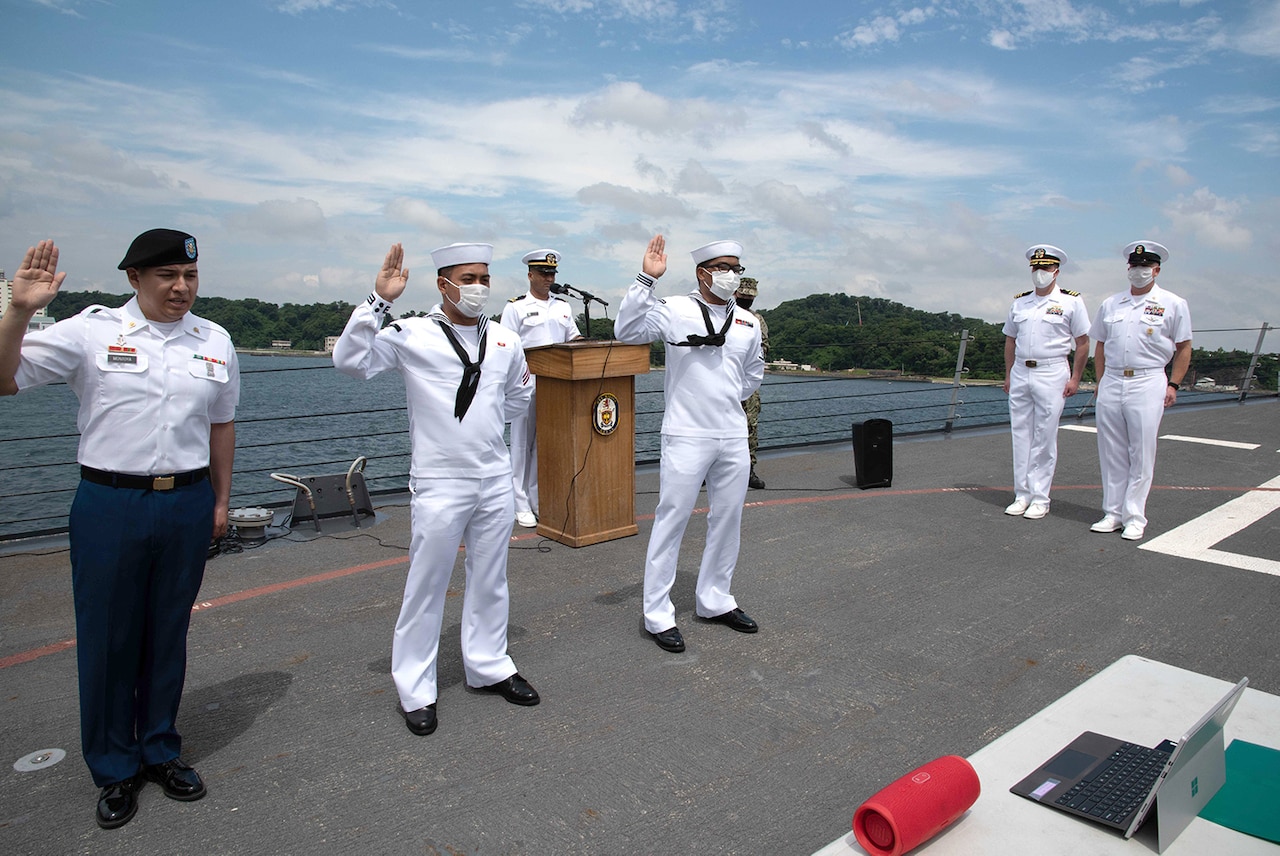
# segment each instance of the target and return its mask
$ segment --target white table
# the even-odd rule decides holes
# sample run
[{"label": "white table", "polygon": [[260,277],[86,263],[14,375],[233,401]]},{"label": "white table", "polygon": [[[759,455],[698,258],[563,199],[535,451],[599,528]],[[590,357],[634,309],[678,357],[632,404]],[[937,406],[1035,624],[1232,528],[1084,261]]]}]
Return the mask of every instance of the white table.
[{"label": "white table", "polygon": [[[1153,747],[1166,738],[1176,740],[1236,682],[1222,680],[1129,654],[970,757],[981,783],[982,794],[972,808],[940,835],[910,852],[927,856],[1021,853],[1043,856],[1157,852],[1153,823],[1148,823],[1129,841],[1121,833],[1046,807],[1010,793],[1008,789],[1086,729]],[[1217,856],[1253,854],[1279,856],[1280,846],[1197,818],[1165,852],[1166,856]],[[1237,738],[1269,747],[1280,747],[1280,697],[1248,688],[1228,721],[1224,733],[1226,745]],[[813,856],[866,856],[851,830]],[[850,804],[850,818],[858,805]]]}]

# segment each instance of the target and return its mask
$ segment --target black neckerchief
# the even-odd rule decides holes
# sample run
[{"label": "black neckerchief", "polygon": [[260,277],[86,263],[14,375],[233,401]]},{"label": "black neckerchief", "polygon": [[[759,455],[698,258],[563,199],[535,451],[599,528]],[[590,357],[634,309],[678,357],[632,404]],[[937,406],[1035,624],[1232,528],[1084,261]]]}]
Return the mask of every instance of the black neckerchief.
[{"label": "black neckerchief", "polygon": [[707,335],[690,334],[685,342],[677,342],[668,343],[674,346],[696,347],[705,345],[719,347],[725,344],[726,334],[732,324],[734,315],[735,302],[732,298],[726,303],[727,311],[726,319],[723,326],[718,332],[714,329],[707,306],[700,300],[695,299],[695,302],[701,311],[705,324]]},{"label": "black neckerchief", "polygon": [[481,374],[481,366],[485,358],[487,338],[487,318],[482,314],[478,321],[478,335],[479,343],[477,360],[473,362],[469,359],[465,348],[459,339],[451,324],[444,316],[433,314],[432,317],[440,326],[463,365],[463,375],[456,395],[454,416],[461,422],[476,395]]}]

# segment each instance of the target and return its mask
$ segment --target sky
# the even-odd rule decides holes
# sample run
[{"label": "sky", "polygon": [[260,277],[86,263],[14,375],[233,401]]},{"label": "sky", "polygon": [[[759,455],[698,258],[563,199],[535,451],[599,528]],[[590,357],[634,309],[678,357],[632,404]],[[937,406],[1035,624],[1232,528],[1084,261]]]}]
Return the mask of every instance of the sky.
[{"label": "sky", "polygon": [[[534,0],[456,3],[397,0],[223,0],[217,4],[105,0],[0,0],[0,266],[12,277],[26,247],[47,236],[59,243],[66,290],[128,291],[117,265],[134,235],[155,226],[189,231],[200,241],[201,294],[300,303],[363,299],[391,242],[403,242],[411,280],[394,311],[425,310],[439,299],[429,252],[455,240],[493,243],[493,311],[528,287],[521,255],[544,246],[562,253],[560,280],[597,294],[613,316],[653,234],[665,234],[670,266],[658,293],[681,294],[693,287],[692,249],[715,239],[740,240],[747,274],[760,279],[759,309],[815,293],[844,292],[1001,323],[1014,296],[1032,287],[1024,250],[1043,241],[1067,251],[1059,285],[1082,292],[1090,311],[1126,285],[1123,246],[1138,239],[1162,242],[1171,251],[1158,282],[1190,301],[1197,347],[1253,348],[1262,322],[1280,323],[1280,0],[1023,0],[914,0],[879,2],[724,0]],[[1280,352],[1280,332],[1271,332],[1263,350]]]}]

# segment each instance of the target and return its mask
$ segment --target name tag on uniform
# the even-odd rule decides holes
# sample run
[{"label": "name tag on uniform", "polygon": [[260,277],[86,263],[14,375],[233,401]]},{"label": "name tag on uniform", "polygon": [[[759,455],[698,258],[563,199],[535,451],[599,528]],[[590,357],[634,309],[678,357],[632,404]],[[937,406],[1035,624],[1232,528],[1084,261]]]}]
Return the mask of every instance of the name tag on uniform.
[{"label": "name tag on uniform", "polygon": [[113,365],[123,365],[136,366],[138,361],[136,353],[124,353],[109,351],[107,355],[107,363]]}]

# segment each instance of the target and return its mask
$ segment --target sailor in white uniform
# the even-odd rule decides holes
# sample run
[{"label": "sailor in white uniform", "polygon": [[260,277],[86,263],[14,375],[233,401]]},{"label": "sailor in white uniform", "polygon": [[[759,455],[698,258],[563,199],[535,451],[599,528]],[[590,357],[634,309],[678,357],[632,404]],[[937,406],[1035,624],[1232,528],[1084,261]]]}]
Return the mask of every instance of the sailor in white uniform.
[{"label": "sailor in white uniform", "polygon": [[1095,340],[1095,371],[1098,378],[1096,413],[1097,436],[1103,491],[1103,518],[1091,526],[1093,532],[1108,533],[1121,530],[1125,540],[1141,540],[1148,522],[1144,508],[1152,484],[1158,430],[1165,409],[1176,402],[1177,391],[1189,370],[1192,344],[1192,324],[1187,301],[1156,283],[1163,262],[1168,260],[1168,249],[1152,241],[1135,241],[1126,247],[1130,288],[1106,299],[1096,314],[1089,335]]},{"label": "sailor in white uniform", "polygon": [[[525,349],[561,343],[581,337],[568,302],[552,294],[561,256],[557,251],[545,248],[531,251],[523,256],[522,262],[528,266],[529,291],[506,303],[501,318],[502,326],[517,332]],[[532,529],[537,526],[538,493],[536,431],[536,380],[527,410],[511,420],[510,443],[516,517],[517,524]]]},{"label": "sailor in white uniform", "polygon": [[[1059,269],[1067,254],[1053,245],[1042,244],[1031,247],[1024,253],[1031,266],[1033,290],[1016,295],[1002,332],[1006,335],[1004,391],[1009,395],[1015,498],[1004,513],[1031,519],[1041,519],[1049,512],[1049,495],[1056,466],[1058,424],[1066,399],[1077,392],[1088,357],[1088,315],[1080,294],[1058,287]],[[1074,351],[1074,359],[1068,364],[1068,355]]]},{"label": "sailor in white uniform", "polygon": [[746,417],[741,403],[760,387],[764,369],[759,325],[750,312],[737,307],[733,299],[742,271],[742,245],[733,241],[717,241],[692,251],[698,288],[690,294],[658,299],[653,287],[666,270],[665,239],[659,234],[648,244],[641,271],[620,304],[614,330],[619,340],[636,345],[663,339],[666,353],[665,393],[660,472],[660,496],[646,556],[644,587],[644,627],[661,648],[675,653],[686,649],[670,594],[675,579],[680,545],[701,486],[705,480],[709,506],[706,541],[696,587],[696,615],[745,633],[755,633],[759,626],[739,607],[730,590],[740,546],[741,518],[750,470]]},{"label": "sailor in white uniform", "polygon": [[391,246],[370,297],[356,307],[332,354],[337,369],[362,380],[396,369],[405,381],[411,436],[412,529],[409,572],[392,646],[392,673],[408,729],[419,736],[432,733],[437,727],[437,655],[446,594],[460,543],[465,545],[466,588],[462,607],[461,640],[466,683],[473,688],[498,693],[514,704],[537,705],[540,696],[517,671],[507,651],[508,598],[507,563],[513,511],[510,459],[503,438],[504,423],[527,406],[531,383],[518,335],[487,320],[484,311],[489,292],[490,244],[454,244],[431,253],[442,299],[425,317],[405,318],[382,327],[393,301],[403,293],[408,279],[401,244]]}]

